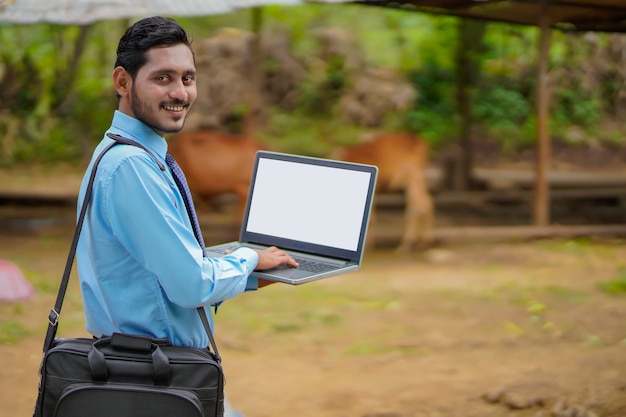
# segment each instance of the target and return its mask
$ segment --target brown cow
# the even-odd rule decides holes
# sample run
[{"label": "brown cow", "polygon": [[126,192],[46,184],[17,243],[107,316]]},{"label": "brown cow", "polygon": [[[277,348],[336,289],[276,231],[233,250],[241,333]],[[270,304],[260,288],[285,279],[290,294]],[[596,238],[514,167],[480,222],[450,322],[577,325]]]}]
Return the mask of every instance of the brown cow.
[{"label": "brown cow", "polygon": [[226,194],[233,194],[237,196],[239,211],[239,219],[242,218],[248,191],[251,174],[256,152],[267,147],[257,139],[243,136],[234,136],[219,131],[209,130],[197,130],[199,131],[184,132],[177,134],[168,144],[169,151],[174,157],[183,170],[195,200],[199,203],[210,203],[216,197]]},{"label": "brown cow", "polygon": [[403,191],[405,196],[405,227],[399,248],[406,251],[418,247],[426,246],[432,242],[432,232],[434,221],[434,204],[425,179],[425,170],[427,165],[429,148],[427,142],[410,133],[380,133],[365,142],[340,148],[332,154],[332,158],[374,165],[378,166],[379,170],[377,184],[377,192]]}]

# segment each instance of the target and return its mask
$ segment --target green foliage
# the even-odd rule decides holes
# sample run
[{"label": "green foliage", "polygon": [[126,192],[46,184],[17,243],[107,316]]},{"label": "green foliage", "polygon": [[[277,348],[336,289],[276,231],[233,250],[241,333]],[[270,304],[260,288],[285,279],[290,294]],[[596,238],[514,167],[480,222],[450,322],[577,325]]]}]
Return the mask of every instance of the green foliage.
[{"label": "green foliage", "polygon": [[333,109],[346,85],[348,83],[349,75],[343,57],[335,56],[329,59],[321,73],[314,74],[299,85],[296,105],[302,113],[312,116],[332,116]]},{"label": "green foliage", "polygon": [[500,125],[506,128],[522,125],[531,114],[531,109],[529,104],[525,98],[517,91],[505,89],[499,86],[495,86],[486,91],[476,100],[475,113],[478,121],[496,126]]},{"label": "green foliage", "polygon": [[23,337],[27,336],[30,332],[18,321],[8,320],[10,321],[4,321],[0,323],[0,344],[13,344]]},{"label": "green foliage", "polygon": [[551,115],[552,127],[556,138],[563,142],[576,144],[579,140],[570,140],[567,131],[573,126],[577,126],[583,129],[583,131],[589,132],[589,136],[593,136],[594,126],[597,126],[603,118],[603,105],[599,97],[594,97],[576,89],[559,89],[556,93],[554,99],[554,110]]},{"label": "green foliage", "polygon": [[294,116],[284,112],[277,111],[270,114],[269,123],[270,128],[265,130],[260,136],[263,141],[267,143],[273,148],[278,149],[284,152],[314,155],[323,155],[328,151],[328,147],[322,143],[318,143],[318,139],[323,135],[320,131],[320,126],[324,126],[323,121],[311,118]]},{"label": "green foliage", "polygon": [[404,116],[404,129],[417,133],[431,144],[434,149],[442,148],[451,143],[458,135],[459,116],[455,113],[442,113],[426,108],[420,108],[420,109],[408,112]]},{"label": "green foliage", "polygon": [[[0,24],[0,166],[20,162],[79,160],[89,153],[110,121],[115,105],[110,77],[115,55],[115,45],[130,21],[121,19],[96,23],[88,28],[42,24],[24,26]],[[289,34],[293,54],[310,63],[316,52],[315,32],[320,28],[342,27],[354,35],[365,55],[367,65],[377,68],[393,68],[409,77],[418,92],[415,105],[407,111],[389,115],[380,129],[399,129],[417,132],[436,148],[445,147],[459,137],[461,122],[457,103],[459,18],[348,4],[308,4],[299,6],[265,6],[258,10],[244,9],[231,14],[192,18],[178,18],[197,41],[211,36],[222,27],[235,27],[250,31],[260,21],[262,31],[283,30]],[[535,99],[538,32],[536,28],[494,23],[489,25],[470,55],[477,70],[477,81],[470,87],[476,129],[485,139],[497,141],[505,152],[513,153],[534,143],[536,136]],[[619,113],[619,97],[624,82],[619,54],[612,54],[619,42],[603,33],[590,40],[579,34],[565,34],[554,31],[550,58],[552,81],[551,134],[556,140],[573,141],[568,132],[575,125],[583,138],[596,138],[621,145],[623,135],[604,126]],[[310,71],[309,77],[297,87],[296,110],[266,109],[270,116],[266,127],[259,135],[286,151],[323,155],[337,143],[349,143],[366,129],[337,120],[336,108],[339,98],[349,84],[351,75],[339,55]],[[601,74],[594,88],[582,81],[585,75]],[[596,62],[599,50],[604,50],[608,61]],[[85,50],[79,49],[85,35]]]},{"label": "green foliage", "polygon": [[599,289],[604,292],[611,295],[621,295],[626,294],[626,268],[621,268],[618,275],[613,279],[609,281],[599,283],[598,286]]},{"label": "green foliage", "polygon": [[425,138],[435,147],[445,146],[453,138],[458,137],[459,129],[459,117],[455,107],[455,79],[453,71],[439,66],[434,62],[426,62],[419,70],[415,69],[409,73],[409,78],[415,86],[418,92],[417,102],[414,109],[404,114],[404,122],[407,130],[418,133]]},{"label": "green foliage", "polygon": [[[110,82],[105,81],[110,75],[110,70],[102,71],[102,48],[110,34],[109,23],[102,23],[93,27],[63,26],[43,24],[27,26],[0,26],[0,84],[13,87],[2,89],[0,105],[0,133],[4,133],[11,144],[0,148],[0,163],[5,164],[34,161],[43,162],[80,159],[85,151],[92,148],[85,137],[98,139],[110,119],[113,106],[112,100],[102,100],[106,88],[110,88]],[[86,37],[87,50],[83,53],[80,45],[81,35]],[[17,117],[21,122],[15,125],[13,117]]]},{"label": "green foliage", "polygon": [[580,237],[576,238],[562,240],[552,240],[550,239],[538,242],[538,245],[545,249],[560,252],[576,253],[583,254],[587,251],[593,250],[595,246],[588,237]]},{"label": "green foliage", "polygon": [[495,85],[476,97],[474,109],[474,114],[477,122],[487,131],[488,137],[494,138],[500,145],[503,151],[511,153],[528,146],[535,141],[534,129],[527,129],[528,124],[531,124],[534,118],[530,104],[524,96],[518,91]]},{"label": "green foliage", "polygon": [[288,113],[280,111],[273,111],[269,116],[268,127],[259,133],[259,137],[266,143],[273,148],[284,152],[295,153],[324,157],[338,145],[345,145],[358,142],[367,129],[362,127],[344,124],[329,116],[322,115],[317,118],[303,112]]}]

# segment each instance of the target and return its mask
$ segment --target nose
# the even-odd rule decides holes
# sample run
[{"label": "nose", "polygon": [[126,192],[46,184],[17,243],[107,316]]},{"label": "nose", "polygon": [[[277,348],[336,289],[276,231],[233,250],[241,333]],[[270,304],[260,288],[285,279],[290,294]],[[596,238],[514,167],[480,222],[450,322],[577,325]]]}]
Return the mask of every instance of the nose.
[{"label": "nose", "polygon": [[172,98],[182,100],[187,100],[188,98],[189,92],[188,94],[187,88],[184,84],[182,80],[176,80],[178,81],[172,83],[171,88],[169,94]]}]

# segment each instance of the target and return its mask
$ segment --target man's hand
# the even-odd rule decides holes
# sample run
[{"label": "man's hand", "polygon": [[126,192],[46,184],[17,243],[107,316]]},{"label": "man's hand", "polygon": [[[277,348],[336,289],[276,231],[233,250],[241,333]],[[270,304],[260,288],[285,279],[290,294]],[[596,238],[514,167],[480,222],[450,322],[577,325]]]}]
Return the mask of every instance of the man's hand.
[{"label": "man's hand", "polygon": [[272,268],[281,265],[287,265],[293,267],[299,267],[298,263],[288,254],[282,250],[273,246],[263,250],[255,250],[258,254],[258,263],[255,270],[263,270]]}]

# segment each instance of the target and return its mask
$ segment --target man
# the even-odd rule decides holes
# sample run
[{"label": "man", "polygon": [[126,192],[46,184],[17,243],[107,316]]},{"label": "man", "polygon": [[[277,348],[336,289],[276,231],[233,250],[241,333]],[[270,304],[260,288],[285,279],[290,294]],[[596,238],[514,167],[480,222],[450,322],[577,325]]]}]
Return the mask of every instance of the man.
[{"label": "man", "polygon": [[[207,258],[196,236],[181,193],[169,168],[163,172],[149,153],[138,147],[130,145],[117,145],[107,152],[98,166],[89,207],[77,251],[77,263],[86,316],[87,330],[97,338],[117,332],[169,339],[175,345],[206,347],[209,341],[196,309],[203,305],[210,318],[210,307],[246,291],[264,286],[269,283],[248,277],[254,269],[266,269],[282,264],[297,266],[293,258],[277,247],[259,251],[242,248],[220,258]],[[188,33],[173,20],[160,17],[152,17],[141,20],[129,27],[119,42],[116,61],[112,76],[119,105],[108,132],[131,139],[145,146],[162,164],[166,164],[167,143],[163,136],[180,130],[197,95],[195,62]],[[113,140],[105,135],[93,154],[97,155]],[[82,204],[91,164],[80,189],[79,204]]]}]

